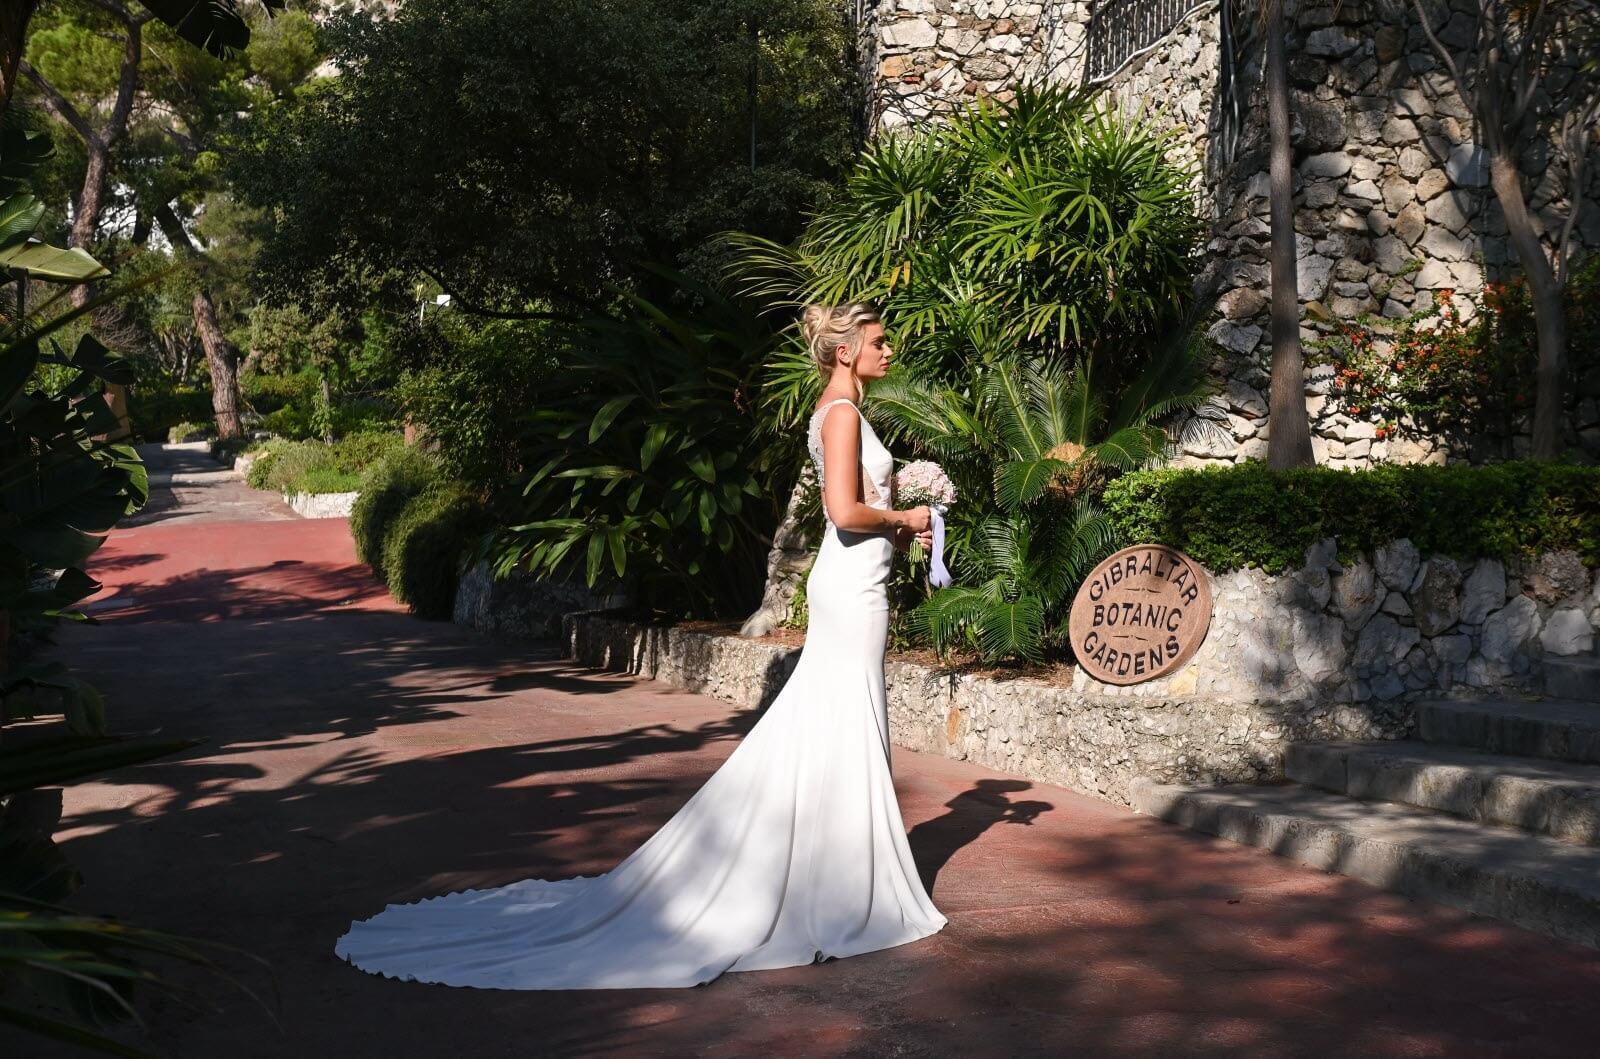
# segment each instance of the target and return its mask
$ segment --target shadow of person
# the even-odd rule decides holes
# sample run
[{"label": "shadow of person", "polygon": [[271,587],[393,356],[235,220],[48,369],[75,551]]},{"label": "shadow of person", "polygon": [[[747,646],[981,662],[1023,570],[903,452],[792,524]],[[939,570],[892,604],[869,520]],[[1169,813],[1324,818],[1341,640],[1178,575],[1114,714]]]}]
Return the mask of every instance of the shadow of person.
[{"label": "shadow of person", "polygon": [[948,813],[914,826],[907,835],[924,889],[931,894],[939,871],[958,850],[974,841],[992,826],[1003,823],[1029,825],[1042,813],[1055,807],[1050,803],[1036,800],[1011,801],[1008,794],[1032,789],[1027,781],[1008,779],[984,779],[946,803]]}]

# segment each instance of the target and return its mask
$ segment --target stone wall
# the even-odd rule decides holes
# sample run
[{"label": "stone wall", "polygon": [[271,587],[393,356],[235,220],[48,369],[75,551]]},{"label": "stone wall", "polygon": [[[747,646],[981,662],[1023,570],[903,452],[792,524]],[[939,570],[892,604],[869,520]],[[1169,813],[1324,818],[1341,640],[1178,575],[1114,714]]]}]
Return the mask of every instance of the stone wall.
[{"label": "stone wall", "polygon": [[[1402,540],[1344,565],[1330,540],[1309,550],[1304,567],[1277,577],[1250,569],[1212,578],[1214,617],[1206,641],[1193,660],[1167,679],[1126,687],[1099,684],[1078,670],[1069,685],[969,675],[892,659],[886,666],[889,716],[894,743],[1128,803],[1133,780],[1144,777],[1166,782],[1255,782],[1282,779],[1284,747],[1292,740],[1396,738],[1412,729],[1414,701],[1443,693],[1471,695],[1536,689],[1544,656],[1591,652],[1600,626],[1600,584],[1571,553],[1556,553],[1524,566],[1423,555]],[[642,675],[748,707],[768,705],[793,669],[799,649],[668,626],[641,626],[605,613],[569,614],[566,629],[571,655],[581,664]]]},{"label": "stone wall", "polygon": [[479,561],[464,571],[458,583],[452,617],[454,622],[493,637],[515,639],[551,639],[562,635],[562,619],[567,613],[624,605],[623,597],[598,595],[581,584],[554,582],[517,574],[496,580],[488,561]]},{"label": "stone wall", "polygon": [[[1289,2],[1300,292],[1305,339],[1317,339],[1330,319],[1352,320],[1364,312],[1395,318],[1429,306],[1444,288],[1468,295],[1516,272],[1502,216],[1491,192],[1471,117],[1422,35],[1410,5],[1390,0]],[[1107,80],[1108,98],[1177,133],[1176,156],[1194,164],[1200,200],[1211,221],[1206,282],[1221,295],[1211,334],[1221,351],[1214,369],[1223,385],[1216,401],[1229,416],[1227,434],[1201,432],[1185,443],[1184,464],[1231,463],[1264,456],[1266,431],[1268,250],[1267,141],[1260,87],[1261,48],[1245,38],[1237,47],[1241,122],[1232,152],[1219,145],[1223,101],[1219,95],[1220,13],[1216,3],[1200,5],[1164,42]],[[881,0],[871,12],[878,72],[872,95],[877,128],[892,129],[941,117],[977,95],[1007,98],[1016,82],[1083,80],[1088,3],[1024,3],[989,0]],[[1307,387],[1317,462],[1337,467],[1523,454],[1525,436],[1503,451],[1470,453],[1442,438],[1379,439],[1374,424],[1332,402],[1332,368],[1311,370]],[[1532,171],[1545,170],[1529,200],[1546,238],[1560,230],[1571,194],[1560,168],[1532,158]],[[1600,459],[1600,370],[1599,365],[1584,378],[1569,438]],[[1600,252],[1600,166],[1591,166],[1577,242]],[[1443,35],[1450,41],[1463,28],[1452,21]],[[1243,16],[1236,20],[1246,38],[1254,25]],[[1456,303],[1470,317],[1468,299]]]}]

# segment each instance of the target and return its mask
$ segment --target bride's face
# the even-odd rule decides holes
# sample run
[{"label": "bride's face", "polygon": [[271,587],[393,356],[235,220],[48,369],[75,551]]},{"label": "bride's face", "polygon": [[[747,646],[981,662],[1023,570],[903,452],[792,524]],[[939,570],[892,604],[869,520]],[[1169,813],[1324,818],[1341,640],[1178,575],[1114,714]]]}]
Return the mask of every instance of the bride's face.
[{"label": "bride's face", "polygon": [[887,372],[894,353],[887,343],[885,331],[881,323],[874,322],[862,325],[859,344],[851,365],[855,375],[862,379],[881,379]]}]

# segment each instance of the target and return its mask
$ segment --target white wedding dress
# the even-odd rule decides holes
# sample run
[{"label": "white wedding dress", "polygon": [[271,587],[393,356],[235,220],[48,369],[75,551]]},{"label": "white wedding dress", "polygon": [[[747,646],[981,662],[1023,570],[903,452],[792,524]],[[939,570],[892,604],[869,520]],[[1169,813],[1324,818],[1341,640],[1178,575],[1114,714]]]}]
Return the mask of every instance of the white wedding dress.
[{"label": "white wedding dress", "polygon": [[[550,989],[685,987],[708,982],[724,972],[783,968],[898,946],[932,935],[946,924],[918,878],[892,784],[884,679],[888,611],[885,587],[894,553],[891,538],[839,530],[829,521],[806,588],[810,619],[803,654],[782,691],[726,762],[662,828],[610,873],[555,881],[529,880],[489,890],[469,890],[388,909],[351,927],[335,951],[364,970],[408,980],[487,988]],[[863,417],[861,428],[862,496],[874,506],[887,507],[893,460]],[[822,476],[820,424],[832,403],[813,415],[809,436],[811,456]]]}]

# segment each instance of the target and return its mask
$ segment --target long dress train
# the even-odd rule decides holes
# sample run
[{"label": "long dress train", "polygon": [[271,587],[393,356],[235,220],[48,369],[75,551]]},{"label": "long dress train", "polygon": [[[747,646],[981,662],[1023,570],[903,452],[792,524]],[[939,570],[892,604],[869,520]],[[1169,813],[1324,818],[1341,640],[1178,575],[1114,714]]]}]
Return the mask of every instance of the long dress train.
[{"label": "long dress train", "polygon": [[[803,653],[785,687],[725,763],[660,830],[608,874],[552,881],[528,880],[489,890],[468,890],[387,909],[350,927],[335,952],[364,970],[408,980],[487,988],[540,989],[679,987],[706,983],[723,973],[794,966],[906,944],[937,932],[946,922],[924,891],[911,855],[891,778],[883,665],[888,615],[885,587],[894,551],[890,538],[838,530],[830,521],[806,587],[810,619]],[[877,507],[889,496],[893,460],[863,417],[861,428],[862,493]],[[808,442],[821,479],[820,423],[830,404],[813,415]]]}]

